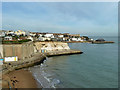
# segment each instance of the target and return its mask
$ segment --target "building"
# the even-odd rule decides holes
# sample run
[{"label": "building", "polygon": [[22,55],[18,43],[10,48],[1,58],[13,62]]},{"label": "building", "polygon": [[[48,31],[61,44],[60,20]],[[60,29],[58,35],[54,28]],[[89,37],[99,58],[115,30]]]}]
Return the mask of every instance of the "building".
[{"label": "building", "polygon": [[36,33],[34,32],[30,32],[29,35],[34,37],[35,35],[36,37]]},{"label": "building", "polygon": [[103,39],[97,39],[96,41],[102,42],[106,41]]},{"label": "building", "polygon": [[27,38],[28,37],[24,37],[22,36],[17,39],[19,40],[26,40]]},{"label": "building", "polygon": [[12,37],[13,36],[8,36],[4,37],[4,40],[13,40]]},{"label": "building", "polygon": [[52,34],[45,34],[44,37],[50,38],[54,38],[54,35]]},{"label": "building", "polygon": [[34,41],[33,37],[29,36],[26,38],[29,39],[29,40]]},{"label": "building", "polygon": [[5,36],[5,32],[2,30],[0,30],[0,37],[4,37]]},{"label": "building", "polygon": [[65,36],[61,34],[62,35],[58,35],[59,38],[63,38]]},{"label": "building", "polygon": [[16,35],[21,35],[25,36],[26,34],[24,31],[20,30],[16,31],[15,32]]},{"label": "building", "polygon": [[10,30],[11,31],[6,31],[6,35],[12,35],[10,36],[14,35],[14,31]]},{"label": "building", "polygon": [[51,38],[47,37],[39,37],[38,40],[41,41],[51,41]]},{"label": "building", "polygon": [[72,41],[78,41],[78,39],[76,38],[72,38]]}]

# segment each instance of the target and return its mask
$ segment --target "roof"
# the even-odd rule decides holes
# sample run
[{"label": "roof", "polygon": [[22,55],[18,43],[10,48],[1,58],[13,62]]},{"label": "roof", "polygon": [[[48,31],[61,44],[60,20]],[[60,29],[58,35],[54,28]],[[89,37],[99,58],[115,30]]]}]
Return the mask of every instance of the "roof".
[{"label": "roof", "polygon": [[95,41],[106,41],[103,39],[98,39]]}]

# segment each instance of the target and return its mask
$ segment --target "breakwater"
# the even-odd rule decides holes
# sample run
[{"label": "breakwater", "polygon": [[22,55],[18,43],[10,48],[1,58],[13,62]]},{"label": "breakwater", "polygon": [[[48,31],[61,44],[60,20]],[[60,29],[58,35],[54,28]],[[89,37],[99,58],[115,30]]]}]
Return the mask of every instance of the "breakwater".
[{"label": "breakwater", "polygon": [[92,44],[103,44],[114,43],[113,41],[93,41]]},{"label": "breakwater", "polygon": [[116,43],[113,41],[67,41],[67,43],[86,43],[99,44],[105,44],[112,43]]},{"label": "breakwater", "polygon": [[31,58],[27,58],[26,60],[22,60],[14,62],[10,62],[4,63],[2,69],[2,73],[5,74],[11,72],[11,71],[23,68],[28,68],[26,67],[34,66],[34,65],[42,63],[44,60],[45,58],[46,60],[46,57],[56,56],[65,55],[77,54],[81,54],[84,53],[78,50],[66,50],[68,51],[64,50],[66,51],[60,51],[47,53],[42,54],[44,53],[38,53],[34,54]]}]

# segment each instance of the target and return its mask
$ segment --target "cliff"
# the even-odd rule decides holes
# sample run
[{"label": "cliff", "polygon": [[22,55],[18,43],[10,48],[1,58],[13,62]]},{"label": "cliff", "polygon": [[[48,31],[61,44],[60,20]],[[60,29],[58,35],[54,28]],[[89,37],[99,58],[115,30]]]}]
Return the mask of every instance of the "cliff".
[{"label": "cliff", "polygon": [[67,43],[59,42],[35,42],[34,44],[35,46],[37,51],[42,52],[42,50],[45,50],[45,52],[58,51],[65,50],[69,50],[70,49]]}]

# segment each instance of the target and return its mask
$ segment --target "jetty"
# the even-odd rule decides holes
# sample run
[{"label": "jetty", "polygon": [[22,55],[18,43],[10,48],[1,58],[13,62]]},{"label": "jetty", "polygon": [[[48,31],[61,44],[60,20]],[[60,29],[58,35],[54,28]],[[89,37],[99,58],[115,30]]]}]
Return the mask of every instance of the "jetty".
[{"label": "jetty", "polygon": [[94,44],[103,44],[114,43],[113,41],[94,41],[90,43]]}]

